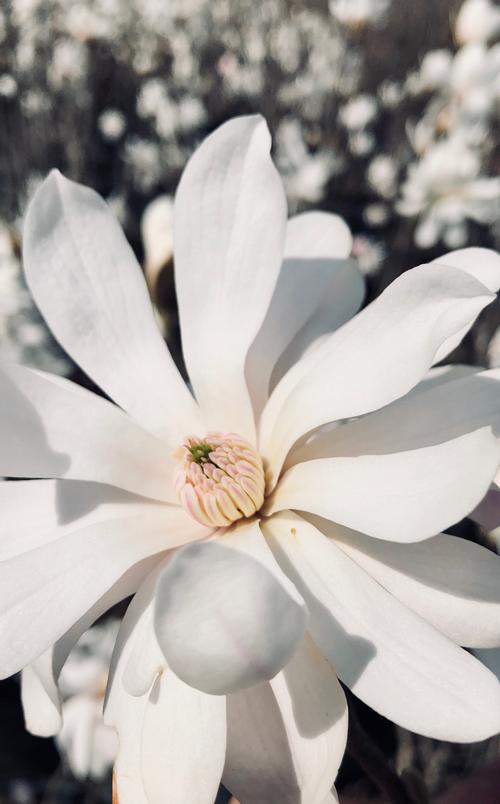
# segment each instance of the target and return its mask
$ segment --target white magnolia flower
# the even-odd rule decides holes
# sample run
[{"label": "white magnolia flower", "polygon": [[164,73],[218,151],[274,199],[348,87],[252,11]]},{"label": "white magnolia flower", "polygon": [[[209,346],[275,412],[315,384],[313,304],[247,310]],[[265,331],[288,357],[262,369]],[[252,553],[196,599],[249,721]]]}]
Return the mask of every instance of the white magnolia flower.
[{"label": "white magnolia flower", "polygon": [[285,187],[287,198],[292,208],[296,208],[305,201],[312,203],[319,201],[324,194],[326,185],[333,175],[340,170],[341,164],[339,157],[333,155],[329,149],[321,148],[315,153],[311,153],[306,144],[300,123],[296,120],[286,119],[278,127],[276,133],[276,159]]},{"label": "white magnolia flower", "polygon": [[329,8],[330,12],[338,21],[347,26],[355,28],[371,24],[377,25],[384,21],[391,5],[391,0],[329,0]]},{"label": "white magnolia flower", "polygon": [[339,116],[343,124],[351,131],[358,131],[364,129],[373,122],[377,114],[378,108],[376,98],[368,94],[361,94],[351,99],[340,109]]},{"label": "white magnolia flower", "polygon": [[[111,656],[118,629],[118,620],[108,620],[105,624],[97,625],[90,629],[83,635],[70,655],[61,672],[59,686],[63,700],[62,709],[63,724],[60,732],[56,735],[56,742],[59,750],[65,758],[72,772],[77,778],[84,779],[89,777],[97,781],[103,779],[111,770],[118,748],[116,732],[113,728],[104,724],[102,712],[103,699]],[[23,685],[29,678],[29,669],[23,673]]]},{"label": "white magnolia flower", "polygon": [[65,658],[81,632],[113,603],[137,591],[121,626],[111,670],[105,719],[118,730],[120,750],[115,769],[119,804],[171,803],[212,804],[220,779],[243,804],[335,801],[332,787],[346,742],[346,703],[337,676],[371,707],[405,727],[443,740],[478,741],[496,732],[500,724],[500,689],[494,676],[459,645],[488,647],[500,643],[499,560],[485,549],[439,532],[471,511],[483,497],[498,468],[499,449],[491,427],[500,428],[497,374],[426,373],[454,348],[500,285],[499,257],[482,249],[468,249],[406,272],[360,314],[364,283],[348,258],[352,240],[344,223],[332,214],[306,213],[287,221],[283,187],[269,156],[270,136],[260,117],[241,117],[221,126],[196,152],[183,174],[175,201],[175,268],[184,357],[194,394],[184,384],[158,332],[140,269],[114,218],[95,193],[52,173],[36,194],[28,211],[24,234],[25,267],[31,291],[59,341],[116,405],[60,378],[16,366],[2,366],[0,399],[1,473],[9,477],[40,479],[0,483],[3,510],[0,573],[0,670],[5,677],[29,664],[23,700],[32,731],[46,735],[60,728],[57,680]]},{"label": "white magnolia flower", "polygon": [[124,133],[126,129],[126,121],[123,113],[116,109],[112,108],[108,108],[101,113],[97,121],[100,132],[105,139],[112,142],[120,138]]},{"label": "white magnolia flower", "polygon": [[378,194],[384,198],[391,198],[396,194],[397,180],[397,164],[393,157],[386,154],[379,154],[370,162],[367,172],[367,178],[370,185]]},{"label": "white magnolia flower", "polygon": [[479,151],[471,149],[459,131],[455,135],[445,140],[437,142],[426,151],[422,158],[409,166],[407,177],[401,188],[402,197],[395,206],[401,215],[419,218],[414,240],[420,248],[431,248],[442,238],[450,248],[464,245],[467,238],[467,221],[472,220],[484,225],[491,223],[497,218],[500,210],[500,179],[480,175],[481,161]]},{"label": "white magnolia flower", "polygon": [[455,23],[455,36],[459,44],[465,44],[471,42],[485,42],[494,37],[500,33],[500,9],[489,0],[466,0],[461,7]]}]

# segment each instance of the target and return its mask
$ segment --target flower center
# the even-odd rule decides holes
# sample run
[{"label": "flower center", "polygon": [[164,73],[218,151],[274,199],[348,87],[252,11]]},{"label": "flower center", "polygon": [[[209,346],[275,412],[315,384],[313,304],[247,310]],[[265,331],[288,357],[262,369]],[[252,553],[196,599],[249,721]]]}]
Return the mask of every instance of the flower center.
[{"label": "flower center", "polygon": [[193,436],[187,438],[174,454],[180,464],[175,479],[175,488],[181,503],[195,520],[210,527],[224,527],[243,517],[250,517],[261,507],[264,500],[265,479],[262,461],[259,455],[249,442],[237,434],[231,433],[209,432],[203,440]]}]

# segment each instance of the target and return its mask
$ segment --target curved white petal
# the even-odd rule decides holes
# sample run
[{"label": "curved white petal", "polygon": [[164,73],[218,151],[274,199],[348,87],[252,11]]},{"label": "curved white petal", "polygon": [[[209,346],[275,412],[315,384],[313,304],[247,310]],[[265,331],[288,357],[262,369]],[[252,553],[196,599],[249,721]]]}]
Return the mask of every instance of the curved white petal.
[{"label": "curved white petal", "polygon": [[150,657],[155,651],[155,644],[148,646],[146,634],[155,642],[154,632],[149,628],[149,617],[156,590],[157,580],[161,570],[160,565],[149,576],[130,604],[121,626],[112,660],[105,709],[105,722],[115,727],[119,735],[119,752],[115,768],[115,776],[119,804],[163,804],[166,795],[173,804],[212,804],[218,788],[224,762],[226,725],[225,720],[225,700],[223,696],[208,696],[186,685],[163,665],[152,688],[139,695],[131,695],[124,682],[139,648],[144,647]]},{"label": "curved white petal", "polygon": [[447,265],[460,269],[474,277],[484,285],[492,292],[497,292],[500,288],[500,254],[490,249],[478,247],[467,247],[469,248],[458,249],[445,254],[433,261],[434,264]]},{"label": "curved white petal", "polygon": [[293,450],[287,463],[291,464],[327,457],[350,457],[369,454],[374,455],[401,452],[439,444],[486,426],[491,426],[495,435],[500,437],[500,369],[481,371],[477,369],[464,373],[466,367],[458,367],[457,371],[440,372],[436,377],[433,373],[404,397],[371,414],[328,431],[318,430],[302,445]]},{"label": "curved white petal", "polygon": [[403,727],[436,739],[469,742],[485,739],[500,730],[500,686],[496,678],[473,657],[444,636],[397,600],[322,533],[299,517],[288,514],[274,517],[264,525],[268,540],[281,565],[301,590],[310,610],[309,630],[321,651],[334,665],[340,678],[359,697],[374,709]]},{"label": "curved white petal", "polygon": [[476,544],[452,535],[440,534],[417,544],[394,544],[324,522],[314,524],[324,533],[335,540],[336,544],[393,595],[441,632],[459,645],[484,648],[500,646],[500,556]]},{"label": "curved white petal", "polygon": [[347,708],[344,694],[333,669],[320,653],[310,638],[306,637],[290,662],[269,684],[265,683],[227,696],[227,711],[228,727],[226,760],[223,779],[225,785],[242,804],[323,804],[335,779],[344,752],[347,736]]},{"label": "curved white petal", "polygon": [[158,640],[169,666],[185,682],[207,693],[219,694],[242,689],[272,677],[288,662],[304,632],[306,616],[303,600],[279,568],[261,534],[258,521],[243,522],[210,541],[187,547],[176,552],[159,579],[156,605],[155,626]]},{"label": "curved white petal", "polygon": [[21,680],[21,694],[26,728],[33,734],[45,737],[55,735],[60,729],[62,724],[61,715],[61,703],[58,684],[59,676],[69,654],[83,633],[105,612],[113,606],[130,595],[134,594],[157,562],[157,557],[153,556],[138,562],[133,566],[61,637],[46,651],[22,671]]},{"label": "curved white petal", "polygon": [[56,480],[45,479],[0,482],[0,562],[58,539],[77,528],[118,517],[141,512],[147,503],[144,499],[118,488],[98,483],[64,479]]},{"label": "curved white petal", "polygon": [[278,275],[282,259],[286,220],[286,201],[281,181],[269,155],[271,140],[265,121],[259,116],[238,117],[224,124],[208,137],[190,160],[181,179],[175,200],[175,271],[183,349],[187,369],[205,420],[206,428],[238,432],[253,441],[255,433],[252,410],[244,376],[244,365],[247,352],[265,316]]},{"label": "curved white petal", "polygon": [[104,721],[107,725],[115,728],[118,734],[119,747],[114,769],[114,780],[118,804],[150,804],[145,790],[142,772],[142,737],[145,714],[149,701],[150,690],[140,696],[132,696],[124,687],[123,676],[127,663],[135,644],[135,627],[143,621],[143,614],[149,607],[154,591],[159,570],[158,565],[145,580],[132,600],[122,621],[115,645],[110,665],[104,708]]},{"label": "curved white petal", "polygon": [[0,474],[11,477],[66,478],[111,484],[135,493],[169,502],[177,502],[172,482],[173,460],[167,447],[162,441],[141,428],[116,406],[71,382],[22,367],[4,364],[0,368]]},{"label": "curved white petal", "polygon": [[120,688],[119,693],[116,697],[115,709],[117,713],[116,720],[110,723],[116,730],[118,734],[118,751],[113,774],[115,795],[117,804],[150,804],[145,788],[141,764],[142,740],[142,731],[144,723],[145,712],[149,702],[149,693],[140,697],[133,697]]},{"label": "curved white petal", "polygon": [[165,804],[167,795],[169,804],[212,804],[217,794],[224,765],[226,742],[226,701],[224,696],[207,695],[185,684],[167,669],[157,680],[146,709],[142,734],[142,775],[149,804]]},{"label": "curved white petal", "polygon": [[158,677],[152,690],[141,697],[133,697],[122,688],[116,694],[114,726],[119,735],[119,748],[115,768],[115,780],[118,804],[164,804],[166,794],[169,804],[213,804],[218,789],[224,763],[226,725],[224,696],[208,696],[186,685],[167,669]]},{"label": "curved white petal", "polygon": [[494,297],[484,286],[461,270],[439,265],[430,264],[417,267],[396,279],[382,295],[345,325],[327,338],[324,343],[296,364],[276,387],[262,414],[260,448],[268,460],[270,477],[276,478],[289,449],[300,436],[325,423],[364,414],[377,409],[404,395],[421,380],[430,367],[441,344],[475,319],[479,313]]},{"label": "curved white petal", "polygon": [[271,388],[316,338],[341,326],[359,310],[364,296],[364,280],[354,261],[348,259],[352,246],[352,237],[346,224],[340,217],[326,212],[306,212],[291,218],[287,224],[284,259],[275,290],[265,319],[249,351],[246,366],[246,375],[256,416],[260,414]]},{"label": "curved white petal", "polygon": [[477,366],[464,364],[449,364],[445,365],[437,366],[432,367],[424,377],[421,382],[417,384],[411,393],[430,389],[446,383],[467,377],[480,372],[481,368]]},{"label": "curved white petal", "polygon": [[441,443],[401,452],[315,459],[292,466],[281,479],[265,510],[268,515],[287,508],[313,513],[377,538],[403,542],[419,541],[434,535],[466,516],[484,496],[497,470],[500,457],[499,445],[488,427]]},{"label": "curved white petal", "polygon": [[16,672],[40,655],[69,629],[134,564],[147,557],[200,537],[207,530],[195,524],[180,508],[144,505],[143,513],[95,524],[76,530],[53,542],[4,562],[0,563],[0,641],[3,647],[0,659],[0,676],[5,677]]},{"label": "curved white petal", "polygon": [[[462,270],[474,277],[491,291],[496,293],[500,288],[500,254],[490,249],[471,247],[448,252],[433,262],[442,265],[448,265]],[[444,359],[461,341],[472,325],[473,321],[468,324],[461,331],[444,342],[436,355],[434,362],[438,362]]]},{"label": "curved white petal", "polygon": [[198,421],[196,406],[172,359],[157,327],[142,272],[120,227],[106,203],[92,190],[68,180],[54,169],[38,190],[28,208],[23,235],[24,264],[27,281],[36,302],[55,336],[70,355],[108,395],[146,428],[166,436],[174,447],[181,436],[192,431]]},{"label": "curved white petal", "polygon": [[[115,675],[114,667],[117,662],[121,663],[121,677],[118,683],[122,684],[126,692],[135,697],[139,697],[150,691],[153,684],[158,675],[166,668],[165,658],[158,643],[154,626],[154,609],[158,578],[171,557],[171,553],[165,560],[159,563],[143,585],[126,614],[121,625],[117,642],[117,647],[113,656],[110,677]],[[127,652],[125,658],[121,658],[123,651]]]}]

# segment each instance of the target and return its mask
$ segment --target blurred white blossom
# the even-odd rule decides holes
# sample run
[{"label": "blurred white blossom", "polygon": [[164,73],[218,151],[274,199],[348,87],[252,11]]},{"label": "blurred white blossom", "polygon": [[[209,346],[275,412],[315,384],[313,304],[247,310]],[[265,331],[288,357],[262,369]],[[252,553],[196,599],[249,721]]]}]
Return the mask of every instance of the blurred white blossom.
[{"label": "blurred white blossom", "polygon": [[485,42],[492,38],[500,33],[500,9],[497,4],[488,0],[466,0],[461,7],[455,23],[455,36],[457,41],[460,45],[476,41]]},{"label": "blurred white blossom", "polygon": [[119,620],[108,620],[106,623],[94,626],[83,634],[68,658],[61,672],[59,687],[63,699],[62,708],[63,725],[61,730],[56,736],[56,743],[74,775],[80,779],[90,778],[99,781],[109,774],[118,750],[118,742],[115,730],[103,723],[103,705],[109,666],[119,626]]},{"label": "blurred white blossom", "polygon": [[98,120],[98,125],[103,137],[108,140],[113,141],[121,137],[126,128],[126,121],[122,113],[118,110],[109,108],[102,112]]},{"label": "blurred white blossom", "polygon": [[500,211],[500,178],[489,178],[480,175],[481,160],[477,151],[470,148],[459,132],[455,135],[437,142],[428,148],[421,159],[409,166],[407,177],[401,188],[402,194],[396,208],[402,215],[419,218],[414,237],[420,248],[430,248],[441,239],[451,248],[458,248],[464,245],[467,239],[466,221],[472,220],[482,224],[493,223]]},{"label": "blurred white blossom", "polygon": [[329,8],[331,13],[338,21],[347,26],[355,28],[367,25],[376,25],[381,23],[384,19],[391,5],[391,0],[329,0]]}]

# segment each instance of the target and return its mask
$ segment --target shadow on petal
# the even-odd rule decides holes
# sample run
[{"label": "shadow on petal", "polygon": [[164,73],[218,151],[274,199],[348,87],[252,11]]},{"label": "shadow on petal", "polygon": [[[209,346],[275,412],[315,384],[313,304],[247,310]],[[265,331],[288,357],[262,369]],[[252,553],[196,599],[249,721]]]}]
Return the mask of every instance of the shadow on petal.
[{"label": "shadow on petal", "polygon": [[68,454],[54,450],[48,442],[44,424],[34,405],[28,397],[0,367],[0,433],[2,444],[2,456],[0,460],[0,474],[13,478],[58,477],[65,474],[71,465],[71,460]]}]

